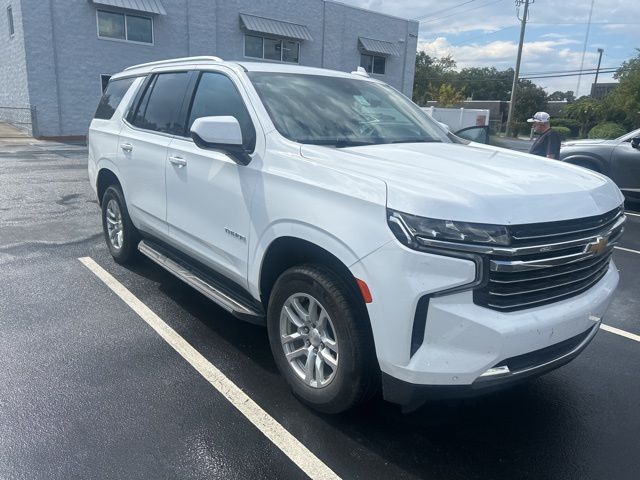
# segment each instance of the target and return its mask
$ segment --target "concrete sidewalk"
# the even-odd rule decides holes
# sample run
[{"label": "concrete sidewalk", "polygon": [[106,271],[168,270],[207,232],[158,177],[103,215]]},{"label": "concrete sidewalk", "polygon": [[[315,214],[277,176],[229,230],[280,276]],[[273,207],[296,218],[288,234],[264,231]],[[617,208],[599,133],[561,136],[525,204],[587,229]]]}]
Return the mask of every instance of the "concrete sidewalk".
[{"label": "concrete sidewalk", "polygon": [[19,139],[30,138],[29,134],[25,131],[18,128],[8,123],[0,122],[0,139],[21,138]]}]

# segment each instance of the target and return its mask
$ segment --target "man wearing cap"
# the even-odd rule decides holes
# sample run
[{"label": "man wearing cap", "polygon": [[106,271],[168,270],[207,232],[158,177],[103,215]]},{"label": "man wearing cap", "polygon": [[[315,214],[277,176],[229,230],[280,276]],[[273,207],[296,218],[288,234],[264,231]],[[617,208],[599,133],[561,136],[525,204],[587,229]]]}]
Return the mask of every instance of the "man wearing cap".
[{"label": "man wearing cap", "polygon": [[540,135],[531,147],[529,153],[540,156],[552,159],[558,159],[559,157],[561,140],[558,134],[550,128],[550,115],[545,112],[538,112],[526,122],[533,123],[533,129],[536,134]]}]

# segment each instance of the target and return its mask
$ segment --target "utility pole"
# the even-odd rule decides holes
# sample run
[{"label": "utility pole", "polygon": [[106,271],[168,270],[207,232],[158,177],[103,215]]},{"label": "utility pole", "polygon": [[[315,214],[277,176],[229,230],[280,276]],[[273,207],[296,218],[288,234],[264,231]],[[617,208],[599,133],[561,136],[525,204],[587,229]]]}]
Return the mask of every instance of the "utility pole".
[{"label": "utility pole", "polygon": [[535,0],[516,0],[515,3],[518,8],[524,3],[523,15],[521,21],[521,27],[519,43],[516,63],[511,93],[511,96],[508,113],[506,131],[506,136],[510,136],[511,132],[512,119],[516,98],[516,92],[518,81],[523,45],[529,5],[534,3]]},{"label": "utility pole", "polygon": [[587,48],[593,12],[595,0],[592,0],[591,3],[587,27],[585,35],[580,67],[580,75],[578,75],[577,88],[576,86],[575,96],[578,98],[580,94],[580,87],[581,83],[585,57],[586,52]]},{"label": "utility pole", "polygon": [[591,93],[591,96],[593,96],[595,91],[595,87],[597,84],[601,62],[602,56],[604,51],[602,48],[598,48],[597,50],[599,54],[599,58],[597,66],[595,78]]}]

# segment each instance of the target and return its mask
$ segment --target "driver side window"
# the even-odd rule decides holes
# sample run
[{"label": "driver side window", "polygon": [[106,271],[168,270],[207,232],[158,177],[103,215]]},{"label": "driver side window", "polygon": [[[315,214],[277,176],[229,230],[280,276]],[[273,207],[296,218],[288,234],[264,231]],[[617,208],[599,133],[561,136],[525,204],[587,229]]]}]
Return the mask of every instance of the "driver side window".
[{"label": "driver side window", "polygon": [[209,116],[232,116],[238,120],[243,136],[243,147],[249,152],[253,151],[255,147],[256,135],[254,127],[243,100],[232,81],[224,74],[212,72],[203,72],[200,77],[189,114],[188,129],[190,129],[193,123],[197,118]]}]

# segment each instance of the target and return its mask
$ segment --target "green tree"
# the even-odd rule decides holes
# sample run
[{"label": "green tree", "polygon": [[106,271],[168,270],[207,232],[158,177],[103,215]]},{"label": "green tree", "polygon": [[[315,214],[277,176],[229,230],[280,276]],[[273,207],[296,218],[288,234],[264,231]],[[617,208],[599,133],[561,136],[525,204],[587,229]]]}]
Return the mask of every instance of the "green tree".
[{"label": "green tree", "polygon": [[602,106],[600,101],[586,96],[584,96],[567,106],[564,111],[566,117],[578,121],[580,124],[580,136],[584,138],[593,127],[602,120]]},{"label": "green tree", "polygon": [[621,121],[625,127],[629,130],[640,127],[640,49],[636,49],[637,53],[634,57],[623,63],[614,76],[619,81],[619,85],[615,90],[605,97],[603,112],[606,116],[606,120],[613,121]]},{"label": "green tree", "polygon": [[547,96],[545,90],[528,80],[521,80],[518,81],[516,102],[514,108],[514,121],[519,122],[523,122],[537,112],[546,110],[547,104]]},{"label": "green tree", "polygon": [[555,91],[547,97],[548,102],[549,101],[562,101],[566,100],[569,103],[575,101],[575,97],[574,92],[569,90],[569,91],[564,92],[560,91]]},{"label": "green tree", "polygon": [[458,88],[464,89],[467,95],[474,100],[509,100],[514,71],[511,69],[500,71],[493,67],[472,67],[462,69],[456,78],[454,85]]},{"label": "green tree", "polygon": [[438,91],[441,85],[448,83],[452,83],[454,78],[459,74],[455,71],[456,65],[455,61],[449,56],[440,58],[433,58],[423,52],[418,52],[416,56],[413,95],[413,100],[418,104],[423,105],[430,100],[435,100],[433,94]]},{"label": "green tree", "polygon": [[450,107],[459,106],[465,99],[464,90],[460,89],[456,89],[453,85],[449,84],[441,84],[437,92],[433,92],[433,95],[438,102],[438,106],[443,107]]}]

